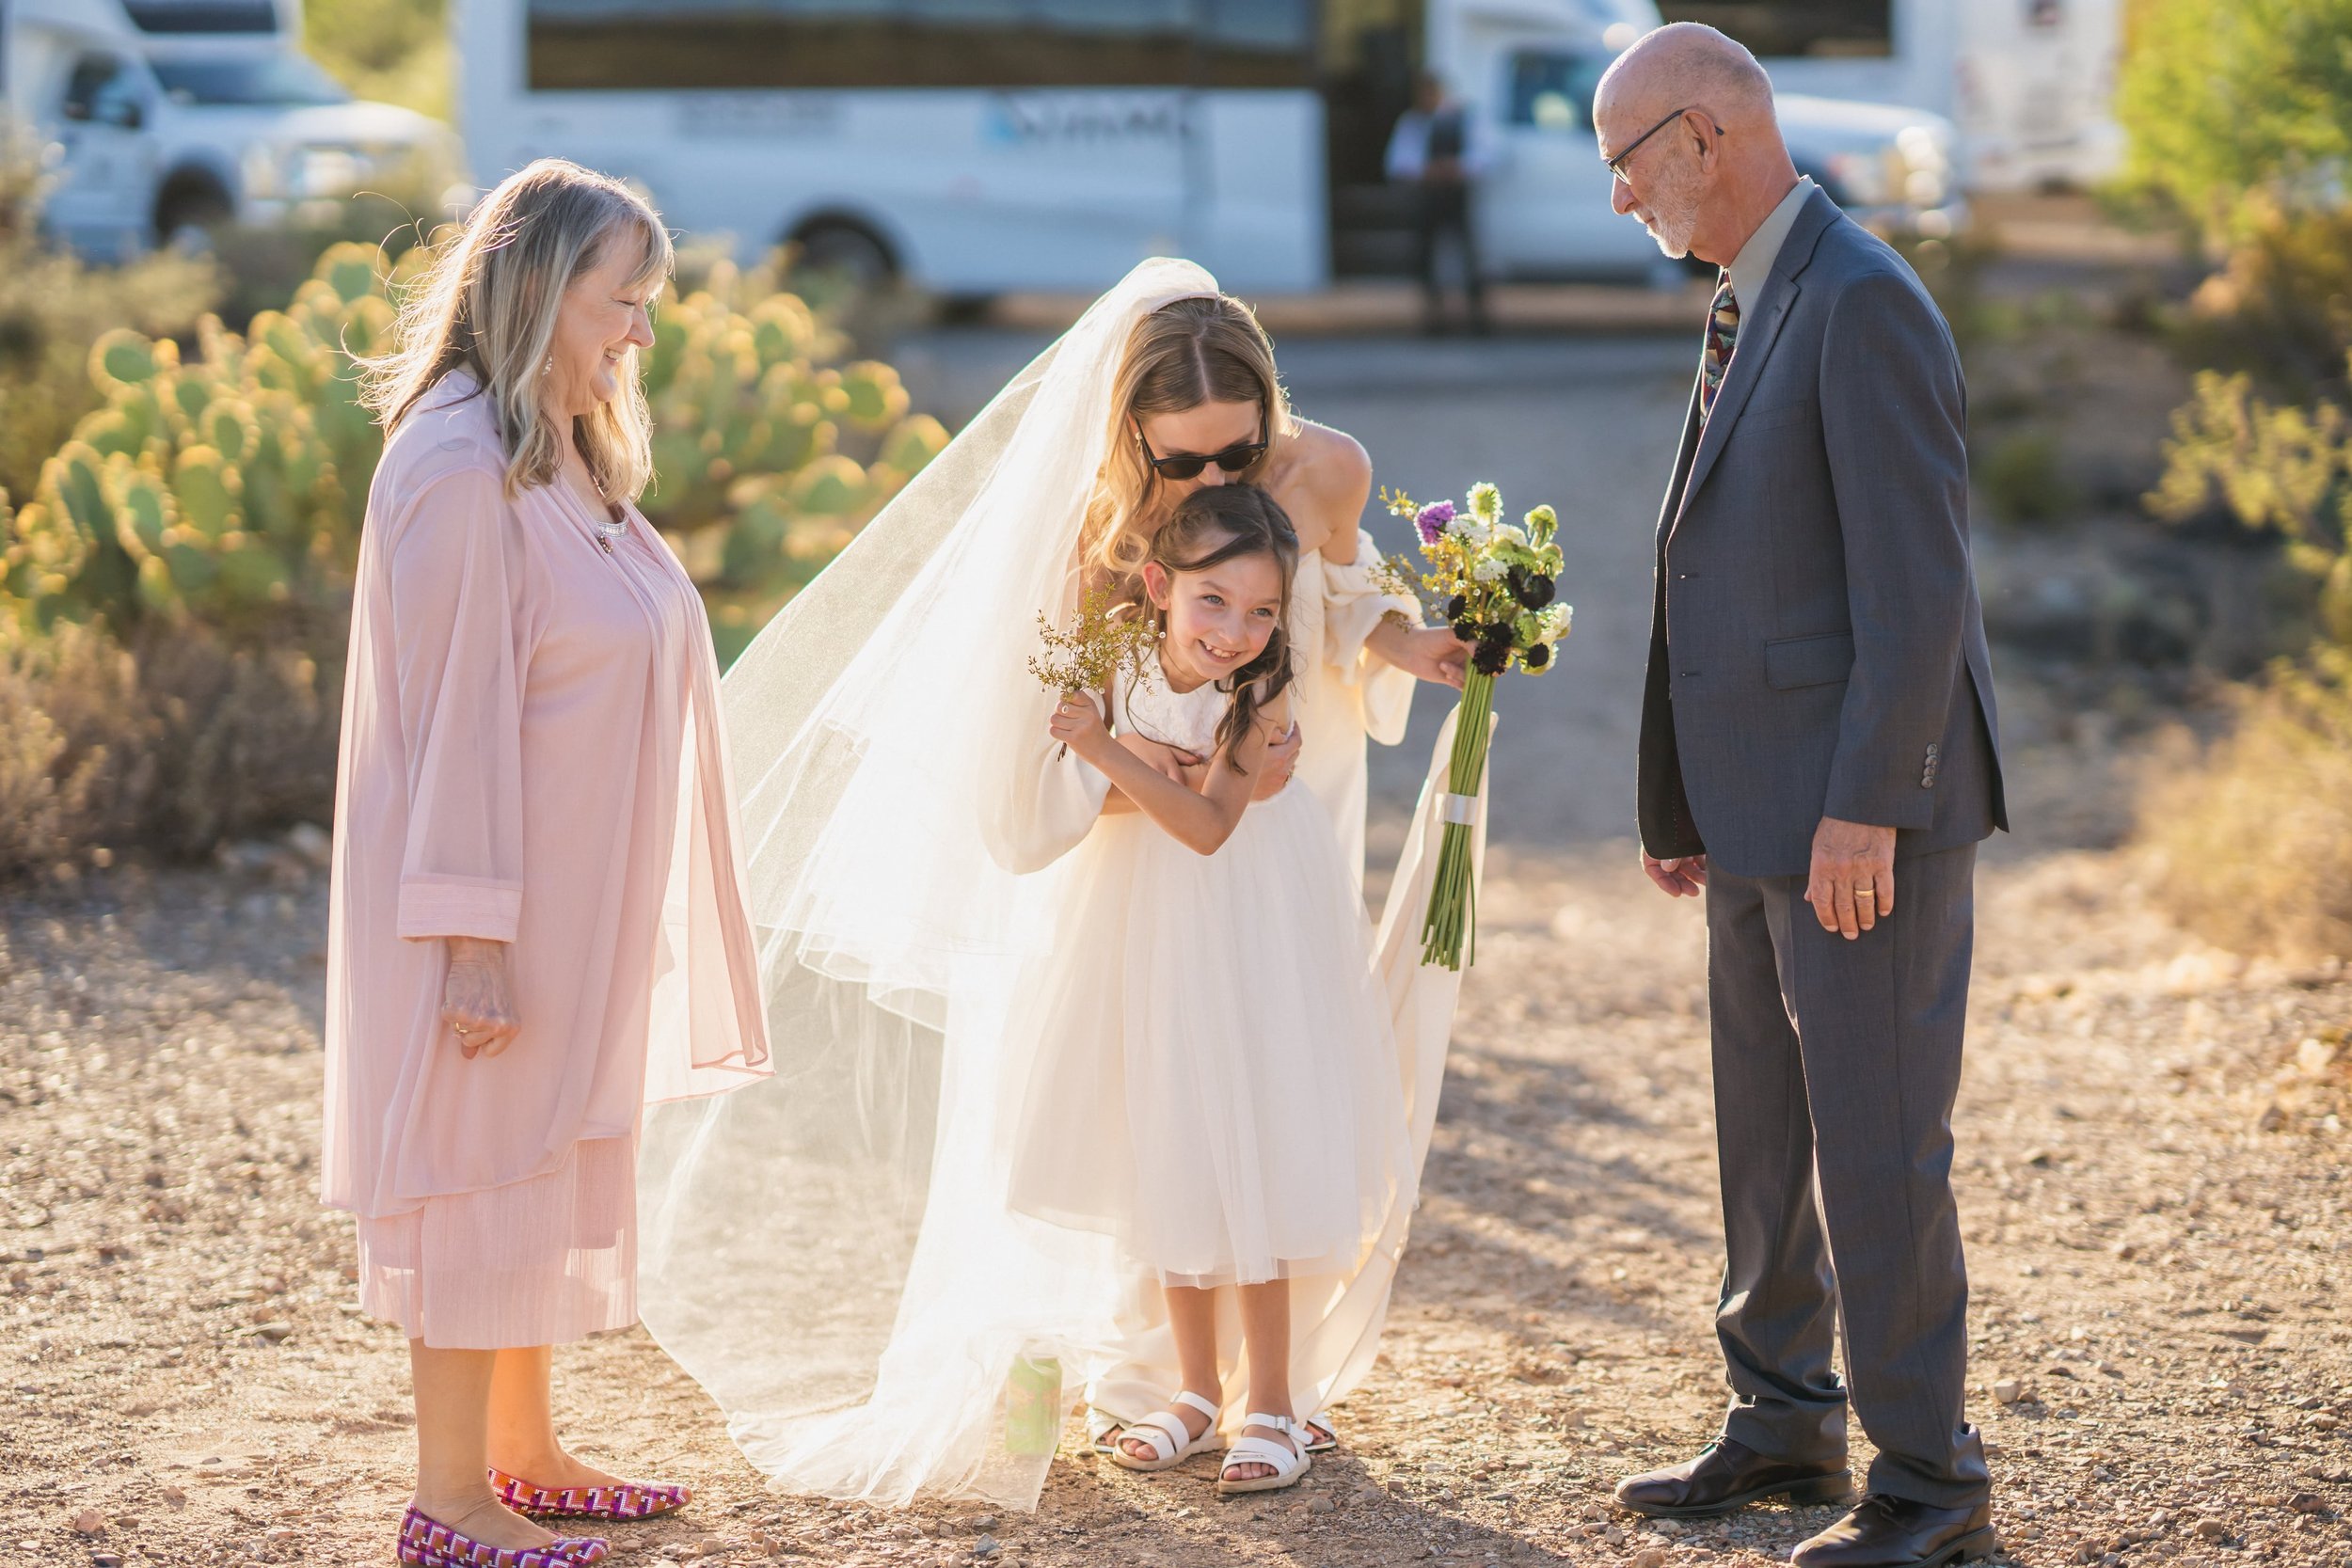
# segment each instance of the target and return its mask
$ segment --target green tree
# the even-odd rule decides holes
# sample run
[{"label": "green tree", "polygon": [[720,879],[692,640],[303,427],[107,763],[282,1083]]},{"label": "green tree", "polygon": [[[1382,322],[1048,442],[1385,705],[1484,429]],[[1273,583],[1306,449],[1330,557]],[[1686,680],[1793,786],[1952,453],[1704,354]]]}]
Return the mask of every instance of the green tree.
[{"label": "green tree", "polygon": [[452,71],[446,0],[305,0],[305,42],[309,51],[360,97],[398,103],[444,119],[450,118]]},{"label": "green tree", "polygon": [[2225,244],[2248,238],[2277,212],[2341,206],[2352,160],[2352,0],[2137,0],[2132,11],[2130,46],[2119,86],[2117,112],[2131,139],[2131,179],[2176,204],[2209,238]]}]

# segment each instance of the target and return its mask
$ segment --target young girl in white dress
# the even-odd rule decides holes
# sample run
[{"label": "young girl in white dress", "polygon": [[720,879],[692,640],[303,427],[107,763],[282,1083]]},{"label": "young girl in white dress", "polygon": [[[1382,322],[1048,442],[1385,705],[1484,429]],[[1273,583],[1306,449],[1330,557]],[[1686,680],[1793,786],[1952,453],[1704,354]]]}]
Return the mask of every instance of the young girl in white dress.
[{"label": "young girl in white dress", "polygon": [[[1256,486],[1218,485],[1192,492],[1152,534],[1149,559],[1118,588],[1159,635],[1144,668],[1059,705],[1049,730],[1111,781],[1115,802],[1073,852],[1060,940],[1039,966],[1018,1024],[1040,1038],[1020,1117],[1010,1196],[1015,1210],[1057,1225],[1107,1234],[1164,1289],[1184,1379],[1166,1408],[1128,1426],[1106,1452],[1129,1469],[1165,1470],[1217,1441],[1220,1386],[1216,1291],[1235,1288],[1248,1374],[1246,1421],[1217,1483],[1227,1494],[1287,1488],[1308,1470],[1310,1435],[1289,1388],[1292,1279],[1347,1273],[1379,1232],[1412,1163],[1390,1012],[1368,964],[1369,925],[1329,816],[1301,788],[1254,800],[1270,748],[1287,734],[1294,654],[1285,634],[1299,546],[1280,505]],[[1140,755],[1154,746],[1204,761],[1175,778]]]}]

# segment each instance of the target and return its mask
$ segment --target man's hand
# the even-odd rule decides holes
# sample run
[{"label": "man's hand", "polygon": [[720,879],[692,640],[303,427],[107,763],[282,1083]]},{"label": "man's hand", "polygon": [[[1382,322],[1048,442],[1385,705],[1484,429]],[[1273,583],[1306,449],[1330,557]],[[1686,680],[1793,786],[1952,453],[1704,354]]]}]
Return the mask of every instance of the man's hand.
[{"label": "man's hand", "polygon": [[1642,859],[1645,872],[1661,890],[1675,897],[1697,895],[1703,892],[1708,879],[1707,857],[1703,854],[1661,860],[1644,852]]},{"label": "man's hand", "polygon": [[1897,832],[1894,828],[1863,825],[1825,816],[1817,830],[1812,846],[1811,869],[1805,896],[1824,929],[1851,940],[1895,911],[1894,856]]},{"label": "man's hand", "polygon": [[1369,636],[1366,644],[1375,655],[1417,678],[1460,689],[1465,684],[1470,646],[1457,640],[1450,627],[1410,627],[1384,620]]}]

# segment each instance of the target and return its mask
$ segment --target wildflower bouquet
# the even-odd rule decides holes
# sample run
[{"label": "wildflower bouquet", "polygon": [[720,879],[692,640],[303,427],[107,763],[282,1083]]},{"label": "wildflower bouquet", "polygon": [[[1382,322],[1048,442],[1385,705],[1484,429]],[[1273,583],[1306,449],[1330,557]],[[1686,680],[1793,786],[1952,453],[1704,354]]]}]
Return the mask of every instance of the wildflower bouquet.
[{"label": "wildflower bouquet", "polygon": [[[1423,930],[1423,961],[1459,970],[1466,942],[1474,963],[1474,892],[1471,874],[1470,833],[1489,744],[1495,678],[1515,667],[1541,674],[1556,661],[1556,648],[1570,629],[1571,608],[1555,600],[1564,558],[1556,541],[1558,515],[1549,504],[1534,508],[1518,524],[1502,522],[1500,492],[1491,483],[1472,485],[1462,509],[1444,499],[1423,506],[1401,492],[1382,496],[1391,514],[1413,518],[1427,570],[1417,577],[1422,593],[1471,649],[1453,744],[1438,859]],[[1412,569],[1400,557],[1390,563],[1392,574],[1410,578]]]}]

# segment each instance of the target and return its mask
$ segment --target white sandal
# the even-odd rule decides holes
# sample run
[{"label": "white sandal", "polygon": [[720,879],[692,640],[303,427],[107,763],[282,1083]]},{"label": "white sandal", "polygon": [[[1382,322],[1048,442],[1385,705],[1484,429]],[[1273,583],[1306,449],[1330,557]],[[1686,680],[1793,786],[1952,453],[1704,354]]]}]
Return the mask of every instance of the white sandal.
[{"label": "white sandal", "polygon": [[[1285,1434],[1296,1447],[1286,1447],[1269,1438],[1243,1435],[1227,1449],[1216,1488],[1220,1496],[1233,1496],[1283,1490],[1296,1483],[1311,1467],[1306,1426],[1293,1418],[1255,1412],[1247,1418],[1244,1426],[1269,1428]],[[1232,1480],[1227,1473],[1239,1465],[1264,1465],[1276,1473],[1249,1480]]]},{"label": "white sandal", "polygon": [[[1168,1470],[1216,1445],[1218,1438],[1219,1407],[1189,1390],[1178,1392],[1170,1406],[1106,1434],[1096,1446],[1122,1468],[1146,1473]],[[1173,1406],[1182,1405],[1207,1417],[1207,1425],[1198,1437],[1192,1435]],[[1131,1438],[1149,1444],[1154,1456],[1144,1460],[1129,1453],[1123,1445]]]}]

